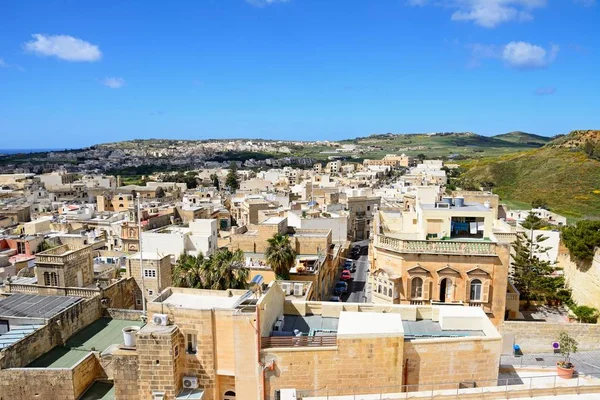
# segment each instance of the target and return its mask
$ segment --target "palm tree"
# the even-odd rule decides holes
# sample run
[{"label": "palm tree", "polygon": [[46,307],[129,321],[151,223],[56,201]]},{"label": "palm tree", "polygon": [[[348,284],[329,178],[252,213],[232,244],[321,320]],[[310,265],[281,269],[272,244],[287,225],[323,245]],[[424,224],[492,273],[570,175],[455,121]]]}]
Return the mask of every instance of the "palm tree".
[{"label": "palm tree", "polygon": [[181,254],[173,270],[173,284],[178,287],[197,288],[202,288],[203,277],[208,259],[205,259],[203,255],[194,256],[183,253],[185,254]]},{"label": "palm tree", "polygon": [[292,247],[288,236],[276,233],[273,237],[267,240],[269,244],[265,252],[265,255],[267,263],[274,271],[278,279],[284,280],[288,280],[290,270],[295,263],[296,253]]},{"label": "palm tree", "polygon": [[181,254],[173,271],[173,286],[203,289],[221,290],[232,289],[241,289],[246,288],[249,275],[249,271],[244,265],[244,253],[240,249],[233,252],[227,249],[220,249],[208,258],[205,258],[201,253],[197,256],[193,256],[186,254]]},{"label": "palm tree", "polygon": [[237,289],[241,289],[246,288],[249,275],[249,270],[245,267],[244,258],[244,252],[238,249],[232,252],[228,249],[220,249],[209,257],[210,268],[208,269],[207,280],[205,283],[205,288],[214,290]]}]

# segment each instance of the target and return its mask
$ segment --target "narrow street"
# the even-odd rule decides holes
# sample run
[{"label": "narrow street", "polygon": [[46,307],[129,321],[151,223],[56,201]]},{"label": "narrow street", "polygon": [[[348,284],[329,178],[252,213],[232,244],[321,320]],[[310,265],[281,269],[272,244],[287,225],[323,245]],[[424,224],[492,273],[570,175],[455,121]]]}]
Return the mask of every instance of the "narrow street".
[{"label": "narrow street", "polygon": [[356,267],[356,272],[352,273],[353,280],[348,283],[348,293],[341,296],[341,300],[345,302],[350,302],[361,303],[370,302],[370,298],[367,298],[367,272],[369,268],[368,253],[368,240],[361,241],[352,243],[351,249],[354,245],[359,245],[362,247],[359,259],[351,259]]}]

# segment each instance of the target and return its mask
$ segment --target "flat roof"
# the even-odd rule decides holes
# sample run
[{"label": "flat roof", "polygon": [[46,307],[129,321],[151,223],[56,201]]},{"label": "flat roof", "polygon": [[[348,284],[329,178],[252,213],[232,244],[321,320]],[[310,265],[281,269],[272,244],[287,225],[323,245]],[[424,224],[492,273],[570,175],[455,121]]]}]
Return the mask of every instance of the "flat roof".
[{"label": "flat roof", "polygon": [[[143,260],[160,260],[164,258],[165,257],[170,257],[170,254],[160,254],[156,252],[142,252],[142,256]],[[127,257],[128,259],[139,260],[140,258],[140,254],[141,253],[137,252]]]},{"label": "flat roof", "polygon": [[79,297],[67,296],[51,296],[24,294],[13,294],[0,300],[0,317],[8,318],[15,317],[42,318],[46,319],[51,318],[83,299]]},{"label": "flat roof", "polygon": [[218,295],[208,295],[184,293],[173,293],[166,299],[162,301],[162,304],[170,305],[181,308],[192,309],[231,309],[235,307],[237,302],[241,296],[239,295],[232,295],[231,297]]},{"label": "flat roof", "polygon": [[139,321],[123,320],[117,320],[106,318],[100,318],[71,337],[67,341],[64,346],[57,346],[28,365],[27,368],[71,368],[76,364],[91,351],[98,351],[102,352],[112,345],[123,343],[123,336],[122,329],[129,326],[143,326],[143,322]]},{"label": "flat roof", "polygon": [[294,332],[296,329],[305,334],[312,334],[316,331],[323,330],[330,330],[337,331],[338,327],[339,319],[332,317],[323,317],[320,315],[308,315],[304,316],[294,315],[284,315],[284,324],[283,331],[288,332]]},{"label": "flat roof", "polygon": [[355,312],[341,311],[338,330],[338,336],[351,335],[364,335],[387,336],[402,336],[404,332],[401,314],[397,313],[361,312]]},{"label": "flat roof", "polygon": [[115,400],[115,390],[113,382],[101,381],[95,381],[84,393],[80,399],[81,400]]},{"label": "flat roof", "polygon": [[403,320],[402,322],[405,334],[405,338],[414,339],[436,337],[447,337],[480,336],[485,336],[484,332],[480,330],[444,330],[443,331],[438,321],[427,320],[407,321]]},{"label": "flat roof", "polygon": [[269,225],[273,224],[275,225],[281,223],[287,217],[284,217],[272,216],[261,222],[260,223],[260,224],[265,225]]},{"label": "flat roof", "polygon": [[485,207],[483,204],[477,203],[466,204],[461,207],[452,206],[448,208],[436,208],[435,204],[429,203],[421,203],[420,205],[423,210],[440,211],[449,211],[472,212],[491,212],[493,209]]}]

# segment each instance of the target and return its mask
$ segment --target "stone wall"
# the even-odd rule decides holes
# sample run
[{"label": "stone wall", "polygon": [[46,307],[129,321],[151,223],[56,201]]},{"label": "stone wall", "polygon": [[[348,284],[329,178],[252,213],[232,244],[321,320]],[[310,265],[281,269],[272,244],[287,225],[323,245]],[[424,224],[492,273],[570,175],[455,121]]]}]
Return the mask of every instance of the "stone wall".
[{"label": "stone wall", "polygon": [[552,342],[557,340],[561,332],[566,332],[580,343],[578,346],[579,351],[600,350],[600,324],[580,324],[576,323],[566,324],[561,324],[545,322],[517,321],[505,321],[500,329],[502,334],[510,333],[515,335],[515,343],[519,345],[524,353],[549,353],[553,351],[551,345]]},{"label": "stone wall", "polygon": [[48,399],[75,400],[97,379],[103,378],[103,373],[96,354],[91,353],[72,368],[23,368],[7,369],[0,371],[0,399]]},{"label": "stone wall", "polygon": [[115,377],[114,382],[115,394],[115,398],[121,400],[140,400],[140,397],[138,385],[138,363],[137,352],[132,352],[128,353],[123,353],[113,354],[113,369]]},{"label": "stone wall", "polygon": [[442,339],[434,339],[405,341],[404,346],[404,357],[407,362],[406,380],[405,384],[416,386],[409,387],[407,391],[430,390],[432,383],[440,383],[447,382],[452,383],[452,387],[437,386],[435,390],[454,389],[456,382],[477,382],[477,386],[489,386],[496,383],[501,350],[500,339],[464,338],[446,338]]},{"label": "stone wall", "polygon": [[107,308],[103,310],[103,316],[109,318],[117,320],[121,320],[138,321],[142,320],[143,312],[142,310],[123,309],[111,308]]},{"label": "stone wall", "polygon": [[275,371],[265,371],[265,391],[267,398],[274,398],[274,391],[283,388],[296,388],[303,391],[319,391],[314,395],[339,395],[357,393],[365,394],[380,393],[382,387],[401,387],[403,377],[403,353],[404,339],[401,335],[396,337],[361,338],[338,339],[338,347],[304,348],[266,349],[261,350],[262,363],[275,362]]},{"label": "stone wall", "polygon": [[585,305],[594,307],[600,310],[600,248],[597,248],[592,262],[588,265],[579,265],[571,260],[568,250],[561,244],[558,257],[558,267],[563,268],[565,279],[567,284],[572,290],[572,298],[580,305]]},{"label": "stone wall", "polygon": [[56,346],[62,345],[75,333],[101,317],[101,309],[99,296],[97,296],[77,303],[70,307],[60,314],[50,319],[46,325],[20,340],[9,347],[4,349],[0,353],[0,369],[24,367]]},{"label": "stone wall", "polygon": [[108,299],[107,303],[108,307],[119,309],[131,309],[135,308],[135,294],[137,289],[137,284],[133,276],[128,278],[122,279],[115,283],[103,289],[103,298]]}]

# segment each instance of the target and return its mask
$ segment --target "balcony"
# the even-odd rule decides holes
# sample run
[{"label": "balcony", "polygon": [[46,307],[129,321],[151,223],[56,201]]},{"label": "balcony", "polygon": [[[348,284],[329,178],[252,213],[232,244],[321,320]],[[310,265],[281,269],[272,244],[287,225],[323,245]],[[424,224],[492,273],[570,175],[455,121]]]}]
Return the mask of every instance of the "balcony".
[{"label": "balcony", "polygon": [[324,336],[280,336],[262,337],[261,344],[261,348],[279,348],[302,347],[329,347],[337,345],[337,336],[333,335],[326,335]]},{"label": "balcony", "polygon": [[475,255],[482,256],[496,256],[496,244],[491,242],[471,242],[439,240],[407,240],[399,239],[383,235],[377,235],[375,242],[375,246],[389,250],[404,253],[437,254]]}]

